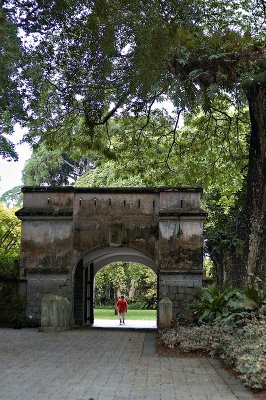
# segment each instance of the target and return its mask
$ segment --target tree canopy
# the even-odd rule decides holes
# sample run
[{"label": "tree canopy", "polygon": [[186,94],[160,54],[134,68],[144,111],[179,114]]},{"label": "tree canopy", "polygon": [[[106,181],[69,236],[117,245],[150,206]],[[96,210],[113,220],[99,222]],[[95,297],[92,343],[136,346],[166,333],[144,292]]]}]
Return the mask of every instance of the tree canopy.
[{"label": "tree canopy", "polygon": [[64,153],[59,149],[49,150],[43,144],[35,149],[30,159],[27,161],[23,170],[22,179],[24,185],[29,186],[49,185],[54,186],[67,185],[74,181],[88,170],[95,167],[92,157],[81,157],[77,160],[73,160],[68,154]]},{"label": "tree canopy", "polygon": [[18,155],[15,149],[15,146],[9,138],[9,135],[12,134],[15,122],[23,117],[23,100],[16,81],[16,77],[18,77],[19,70],[22,54],[22,50],[19,39],[17,36],[17,27],[10,19],[7,11],[3,9],[2,1],[0,3],[0,72],[1,70],[0,79],[0,156],[7,159],[16,161],[18,159]]},{"label": "tree canopy", "polygon": [[[243,116],[243,107],[248,106],[250,123],[250,133],[245,215],[249,215],[246,228],[249,233],[243,256],[243,262],[247,273],[255,273],[266,279],[265,273],[266,247],[264,229],[266,222],[265,204],[266,170],[265,111],[266,107],[265,16],[265,5],[263,0],[183,0],[179,1],[171,0],[90,0],[56,0],[49,2],[38,0],[4,0],[3,4],[8,20],[18,28],[25,56],[11,79],[22,99],[23,113],[13,110],[9,115],[26,123],[29,129],[26,139],[33,143],[44,142],[50,146],[63,146],[65,152],[85,153],[99,148],[112,154],[112,148],[107,146],[110,136],[111,120],[118,116],[127,118],[130,124],[132,118],[145,118],[147,126],[151,123],[151,115],[156,102],[167,99],[172,101],[176,109],[172,129],[167,129],[170,147],[166,153],[166,161],[163,167],[171,171],[174,161],[172,150],[182,153],[182,137],[197,146],[197,129],[177,131],[179,117],[185,114],[185,122],[193,120],[196,126],[199,121],[194,119],[194,110],[202,109],[201,128],[206,136],[206,159],[195,165],[195,169],[215,167],[221,159],[225,169],[230,163],[225,161],[223,139],[227,143],[226,148],[231,156],[232,143],[237,144]],[[117,140],[116,148],[125,151],[132,136],[125,129]],[[232,119],[230,112],[224,110],[224,99],[231,103],[235,113]],[[220,157],[213,160],[212,141],[216,147],[219,141]],[[141,148],[145,149],[145,143],[153,140],[154,130],[142,142]],[[221,130],[219,121],[224,118],[228,128]],[[158,140],[158,154],[161,159],[160,150],[166,143]],[[194,160],[188,156],[192,165]]]},{"label": "tree canopy", "polygon": [[229,2],[225,0],[212,1],[200,0],[165,1],[161,0],[133,0],[59,1],[48,2],[40,1],[7,0],[3,4],[13,20],[25,33],[24,48],[28,56],[19,79],[19,86],[27,87],[24,97],[24,107],[29,119],[30,137],[40,135],[52,141],[56,131],[65,136],[70,135],[75,146],[77,131],[83,130],[83,145],[92,137],[96,126],[106,123],[121,107],[137,115],[148,111],[156,99],[170,98],[178,110],[194,108],[200,104],[207,112],[211,111],[213,100],[222,96],[225,91],[231,94],[231,99],[238,102],[242,101],[241,84],[263,72],[265,68],[263,26],[265,10],[261,1],[236,0]]}]

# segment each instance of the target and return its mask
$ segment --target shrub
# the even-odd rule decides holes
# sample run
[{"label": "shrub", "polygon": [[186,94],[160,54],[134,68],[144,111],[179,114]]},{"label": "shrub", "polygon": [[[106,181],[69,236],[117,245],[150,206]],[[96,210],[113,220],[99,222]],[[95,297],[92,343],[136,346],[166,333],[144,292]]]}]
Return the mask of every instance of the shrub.
[{"label": "shrub", "polygon": [[236,291],[231,289],[227,289],[223,291],[220,290],[214,286],[209,286],[204,288],[200,294],[196,296],[193,302],[188,306],[195,311],[195,318],[199,324],[212,322],[218,318],[221,317],[228,301],[230,299],[236,295]]},{"label": "shrub", "polygon": [[8,253],[3,255],[0,251],[0,279],[18,279],[19,275],[19,266],[20,264],[19,255],[15,254]]},{"label": "shrub", "polygon": [[259,319],[254,319],[246,321],[245,325],[237,327],[227,326],[221,326],[217,324],[209,324],[198,326],[178,326],[161,334],[161,340],[167,346],[172,348],[176,347],[180,350],[184,352],[204,351],[212,356],[219,355],[227,365],[233,367],[238,373],[241,380],[245,385],[255,389],[266,389],[266,322],[265,318]]},{"label": "shrub", "polygon": [[25,315],[26,301],[25,297],[22,296],[17,293],[17,288],[15,284],[8,283],[4,282],[6,283],[2,286],[1,284],[0,291],[0,324],[17,325],[21,325],[23,319],[23,324],[26,325]]},{"label": "shrub", "polygon": [[259,287],[257,283],[254,283],[243,292],[235,289],[226,289],[221,291],[213,285],[203,289],[201,293],[194,300],[189,306],[190,308],[194,309],[194,314],[195,320],[198,324],[209,323],[218,323],[221,325],[235,325],[242,324],[245,319],[251,319],[259,315],[260,311],[262,314],[265,307],[266,301],[266,290]]}]

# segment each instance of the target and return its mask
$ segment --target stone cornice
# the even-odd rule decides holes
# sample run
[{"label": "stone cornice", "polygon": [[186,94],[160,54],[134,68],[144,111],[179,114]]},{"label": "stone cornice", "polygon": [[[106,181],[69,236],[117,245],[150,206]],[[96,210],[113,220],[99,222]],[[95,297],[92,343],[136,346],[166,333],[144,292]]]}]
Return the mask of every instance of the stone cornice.
[{"label": "stone cornice", "polygon": [[180,209],[168,210],[159,210],[159,218],[162,219],[166,218],[167,219],[171,218],[170,219],[178,217],[201,217],[206,218],[208,214],[207,213],[205,210],[199,208],[199,209],[179,208]]},{"label": "stone cornice", "polygon": [[148,187],[133,187],[127,188],[120,187],[114,188],[98,187],[91,188],[85,187],[63,186],[57,187],[59,186],[25,186],[20,190],[24,193],[41,192],[53,193],[51,192],[75,193],[135,193],[150,193],[173,192],[201,193],[202,193],[203,189],[199,187],[193,188],[195,187],[160,187],[156,188]]},{"label": "stone cornice", "polygon": [[16,211],[15,215],[19,218],[22,219],[26,217],[64,217],[68,218],[73,216],[73,208],[67,207],[60,208],[56,207],[50,207],[48,208],[23,208],[17,211]]}]

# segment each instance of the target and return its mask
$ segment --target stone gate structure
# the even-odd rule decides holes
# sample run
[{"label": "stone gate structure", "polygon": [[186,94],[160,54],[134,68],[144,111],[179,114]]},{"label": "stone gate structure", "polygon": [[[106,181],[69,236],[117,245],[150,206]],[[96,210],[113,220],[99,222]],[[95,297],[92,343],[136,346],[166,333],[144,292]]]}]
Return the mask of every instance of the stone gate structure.
[{"label": "stone gate structure", "polygon": [[51,293],[68,298],[71,305],[70,325],[93,324],[93,283],[96,272],[104,266],[116,261],[139,262],[153,269],[158,277],[158,301],[167,295],[172,301],[174,314],[184,311],[186,302],[191,295],[201,287],[203,274],[203,225],[207,213],[200,208],[201,188],[177,188],[173,187],[151,188],[78,188],[70,187],[23,187],[22,191],[24,195],[23,206],[16,214],[22,221],[21,262],[21,276],[27,279],[27,316],[39,322],[41,311],[41,301],[44,295]]}]

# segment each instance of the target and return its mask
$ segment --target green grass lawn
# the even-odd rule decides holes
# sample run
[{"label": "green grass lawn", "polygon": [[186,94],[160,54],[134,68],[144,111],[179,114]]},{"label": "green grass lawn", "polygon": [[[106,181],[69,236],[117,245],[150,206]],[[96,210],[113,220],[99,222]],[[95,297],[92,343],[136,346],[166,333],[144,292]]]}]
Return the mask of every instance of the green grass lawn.
[{"label": "green grass lawn", "polygon": [[[126,319],[129,320],[156,320],[157,315],[156,310],[136,310],[130,309],[126,314]],[[94,318],[97,319],[106,319],[117,320],[118,316],[119,315],[115,315],[115,313],[114,309],[97,309],[97,307],[94,311]]]}]

